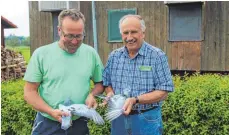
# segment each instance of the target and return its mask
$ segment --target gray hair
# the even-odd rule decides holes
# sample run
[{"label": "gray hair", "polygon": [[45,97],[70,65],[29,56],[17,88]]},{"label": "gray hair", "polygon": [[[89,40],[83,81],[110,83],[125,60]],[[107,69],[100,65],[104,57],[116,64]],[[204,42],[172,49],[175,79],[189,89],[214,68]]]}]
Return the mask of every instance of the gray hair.
[{"label": "gray hair", "polygon": [[58,26],[61,27],[62,26],[62,22],[65,17],[70,17],[72,20],[77,21],[80,19],[82,19],[82,20],[85,24],[85,18],[83,14],[79,11],[75,9],[69,9],[65,10],[61,11],[61,12],[58,17]]},{"label": "gray hair", "polygon": [[119,25],[120,33],[122,33],[121,29],[121,25],[124,20],[129,17],[134,17],[140,20],[141,28],[142,31],[145,32],[146,26],[145,27],[145,22],[140,15],[129,14],[124,16],[119,20]]}]

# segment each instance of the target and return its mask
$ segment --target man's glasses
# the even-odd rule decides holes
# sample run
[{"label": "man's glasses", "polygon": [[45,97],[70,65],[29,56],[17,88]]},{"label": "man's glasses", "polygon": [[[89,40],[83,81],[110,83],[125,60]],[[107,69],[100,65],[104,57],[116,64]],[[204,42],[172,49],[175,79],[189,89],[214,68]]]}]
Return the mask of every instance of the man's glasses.
[{"label": "man's glasses", "polygon": [[71,41],[75,38],[77,40],[82,40],[83,39],[85,35],[83,34],[65,34],[63,30],[61,30],[63,34],[63,35],[67,41],[68,40]]}]

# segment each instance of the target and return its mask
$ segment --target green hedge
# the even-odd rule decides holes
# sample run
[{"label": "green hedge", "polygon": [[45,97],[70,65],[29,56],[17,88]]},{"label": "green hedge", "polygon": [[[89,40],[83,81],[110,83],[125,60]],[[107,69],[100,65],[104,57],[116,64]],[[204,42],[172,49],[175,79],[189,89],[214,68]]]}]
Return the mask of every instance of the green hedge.
[{"label": "green hedge", "polygon": [[170,94],[163,107],[163,117],[165,130],[165,134],[187,135],[224,135],[229,134],[229,76],[211,75],[201,75],[197,74],[190,77],[186,77],[182,80],[177,76],[173,78],[175,86],[175,92]]},{"label": "green hedge", "polygon": [[[181,135],[194,135],[198,134],[209,135],[220,135],[229,134],[229,76],[211,75],[201,75],[197,74],[190,77],[181,78],[178,76],[173,77],[174,82],[175,86],[175,91],[172,93],[170,93],[168,99],[164,102],[163,107],[164,134],[167,135],[174,135],[172,134]],[[23,87],[24,83],[21,79],[16,81],[11,81],[2,83],[2,96],[1,100],[2,104],[2,134],[11,135],[15,134],[20,135],[29,135],[31,131],[32,125],[35,115],[35,111],[31,109],[31,107],[27,105],[23,99]],[[110,135],[110,123],[106,122],[106,124],[101,126],[95,125],[91,120],[89,123],[90,135]],[[105,108],[97,108],[98,112],[103,116],[105,112]]]},{"label": "green hedge", "polygon": [[21,135],[27,135],[31,134],[31,131],[34,118],[35,114],[35,111],[31,109],[32,108],[28,105],[27,105],[23,98],[23,92],[24,82],[23,80],[19,80],[15,81],[11,80],[11,81],[0,83],[2,84],[1,89],[1,95],[2,93],[1,102],[1,133],[4,135],[16,135],[14,134]]}]

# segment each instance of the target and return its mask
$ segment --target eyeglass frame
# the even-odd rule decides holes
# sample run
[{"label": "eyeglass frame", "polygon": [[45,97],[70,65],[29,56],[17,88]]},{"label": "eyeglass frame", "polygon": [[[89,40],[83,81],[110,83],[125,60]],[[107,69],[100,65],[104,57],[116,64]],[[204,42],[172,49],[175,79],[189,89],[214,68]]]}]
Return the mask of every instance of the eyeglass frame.
[{"label": "eyeglass frame", "polygon": [[[82,33],[84,34],[65,34],[65,33],[61,28],[62,35],[63,33],[64,38],[70,41],[71,41],[75,38],[77,40],[83,40],[86,35],[85,36],[85,32]],[[67,37],[67,36],[71,36],[72,37]],[[83,37],[78,37],[81,36]]]}]

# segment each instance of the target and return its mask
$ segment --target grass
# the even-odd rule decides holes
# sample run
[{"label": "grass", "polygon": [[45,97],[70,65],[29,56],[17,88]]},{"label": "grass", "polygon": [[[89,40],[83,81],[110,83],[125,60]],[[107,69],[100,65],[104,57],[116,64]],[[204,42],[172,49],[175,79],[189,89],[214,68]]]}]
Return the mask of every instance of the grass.
[{"label": "grass", "polygon": [[16,52],[18,52],[22,54],[27,64],[28,64],[28,63],[30,59],[30,47],[28,46],[24,46],[12,47],[8,46],[5,48],[12,50]]}]

